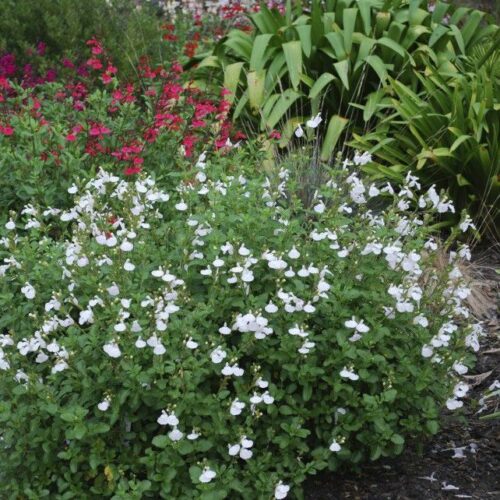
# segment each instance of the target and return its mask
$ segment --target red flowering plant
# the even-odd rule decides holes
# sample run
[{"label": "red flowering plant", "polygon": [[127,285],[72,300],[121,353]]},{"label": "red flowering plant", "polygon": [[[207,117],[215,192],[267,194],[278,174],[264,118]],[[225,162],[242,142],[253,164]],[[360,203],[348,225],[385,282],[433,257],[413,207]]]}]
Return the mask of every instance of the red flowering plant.
[{"label": "red flowering plant", "polygon": [[134,83],[121,80],[109,54],[96,38],[87,42],[90,53],[84,68],[71,67],[68,60],[66,79],[49,82],[39,82],[33,86],[10,80],[14,74],[11,67],[7,76],[0,76],[0,165],[5,173],[0,180],[1,201],[3,208],[14,209],[30,200],[42,202],[46,205],[63,205],[68,197],[67,190],[76,180],[89,177],[102,167],[124,176],[133,176],[144,170],[157,176],[164,175],[183,168],[184,163],[204,151],[215,150],[222,154],[242,139],[244,135],[233,130],[228,119],[230,105],[225,89],[219,89],[215,95],[200,90],[177,61],[167,65],[151,65],[147,58],[141,58],[136,70],[138,78]]}]

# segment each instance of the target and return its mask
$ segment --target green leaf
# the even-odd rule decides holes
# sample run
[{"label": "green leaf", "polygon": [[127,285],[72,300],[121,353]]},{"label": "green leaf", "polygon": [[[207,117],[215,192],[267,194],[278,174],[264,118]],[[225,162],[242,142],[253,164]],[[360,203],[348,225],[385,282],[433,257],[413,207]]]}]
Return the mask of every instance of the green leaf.
[{"label": "green leaf", "polygon": [[254,71],[247,73],[248,94],[249,102],[250,107],[254,113],[258,112],[264,101],[265,83],[265,70],[261,69],[263,70]]},{"label": "green leaf", "polygon": [[312,87],[309,93],[309,98],[312,99],[316,98],[319,94],[329,83],[333,81],[336,77],[330,73],[323,73],[316,81]]},{"label": "green leaf", "polygon": [[377,74],[379,78],[382,83],[386,80],[388,75],[387,73],[387,69],[385,64],[379,56],[373,55],[369,55],[365,58],[365,62],[369,64]]},{"label": "green leaf", "polygon": [[349,90],[349,61],[347,60],[343,60],[345,61],[341,61],[334,64],[334,67],[341,80],[343,85],[345,89]]},{"label": "green leaf", "polygon": [[296,26],[295,29],[297,31],[300,41],[303,53],[308,59],[311,55],[312,51],[311,27],[310,25],[309,25]]},{"label": "green leaf", "polygon": [[356,8],[348,8],[343,10],[343,32],[344,46],[347,54],[350,54],[352,46],[352,42],[355,25],[358,9]]},{"label": "green leaf", "polygon": [[300,75],[302,72],[302,50],[301,45],[299,41],[292,41],[292,42],[283,43],[282,47],[284,52],[290,78],[291,83],[294,90],[297,90],[300,82]]},{"label": "green leaf", "polygon": [[152,444],[157,447],[162,449],[166,447],[169,443],[170,441],[167,435],[156,435],[152,440]]},{"label": "green leaf", "polygon": [[301,97],[301,94],[298,93],[291,89],[286,89],[280,96],[278,100],[272,110],[270,114],[266,119],[266,126],[270,129],[274,129],[279,121],[286,117],[286,113],[295,101]]},{"label": "green leaf", "polygon": [[391,440],[394,444],[399,445],[403,445],[405,441],[403,437],[401,435],[397,434],[393,434],[391,438]]},{"label": "green leaf", "polygon": [[199,467],[194,465],[189,468],[189,474],[191,478],[191,480],[195,483],[199,483],[199,478],[202,473],[202,469]]},{"label": "green leaf", "polygon": [[226,98],[229,102],[233,103],[236,95],[237,89],[240,79],[241,73],[244,63],[238,62],[239,63],[234,63],[227,66],[224,71],[224,87],[232,93],[228,96]]},{"label": "green leaf", "polygon": [[274,35],[270,34],[262,34],[255,37],[253,44],[249,67],[250,71],[253,71],[262,69],[267,61],[267,57],[264,57],[270,41]]},{"label": "green leaf", "polygon": [[321,151],[321,161],[328,161],[339,139],[341,134],[348,122],[346,118],[341,117],[338,115],[334,115],[330,120],[325,137],[323,143]]}]

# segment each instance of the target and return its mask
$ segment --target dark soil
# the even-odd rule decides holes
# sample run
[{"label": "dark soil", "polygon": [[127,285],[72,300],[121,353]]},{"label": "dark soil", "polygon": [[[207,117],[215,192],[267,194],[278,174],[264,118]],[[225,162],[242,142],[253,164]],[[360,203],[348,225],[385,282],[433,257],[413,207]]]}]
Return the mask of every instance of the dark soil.
[{"label": "dark soil", "polygon": [[[484,323],[489,335],[482,339],[482,348],[478,355],[476,367],[468,373],[468,382],[471,387],[460,417],[447,411],[443,413],[440,432],[423,445],[423,450],[419,453],[416,445],[410,445],[398,458],[377,461],[364,466],[361,473],[346,472],[342,473],[323,472],[309,479],[305,486],[306,500],[405,500],[409,499],[428,500],[467,498],[478,500],[500,499],[500,418],[485,420],[479,418],[500,409],[499,399],[490,398],[486,402],[489,406],[478,414],[481,405],[479,401],[487,388],[496,380],[500,380],[500,338],[497,311],[492,309]],[[494,269],[499,267],[496,263],[489,268],[490,290],[493,305],[497,304],[499,288]]]}]

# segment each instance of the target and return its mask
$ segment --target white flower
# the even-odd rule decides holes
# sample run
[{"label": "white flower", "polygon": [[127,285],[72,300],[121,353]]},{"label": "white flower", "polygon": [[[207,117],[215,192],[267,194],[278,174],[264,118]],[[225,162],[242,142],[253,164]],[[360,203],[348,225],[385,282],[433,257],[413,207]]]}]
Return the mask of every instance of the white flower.
[{"label": "white flower", "polygon": [[173,441],[177,441],[181,440],[184,435],[177,427],[174,427],[174,428],[172,431],[168,433],[169,438]]},{"label": "white flower", "polygon": [[127,240],[124,240],[120,246],[120,249],[125,252],[129,252],[133,250],[134,246],[132,243]]},{"label": "white flower", "polygon": [[140,349],[144,348],[147,345],[145,341],[140,337],[136,340],[135,345],[136,347]]},{"label": "white flower", "polygon": [[372,155],[367,152],[362,153],[361,156],[357,151],[354,156],[353,161],[355,165],[362,166],[372,161]]},{"label": "white flower", "polygon": [[282,483],[282,481],[281,481],[275,486],[274,496],[276,500],[281,500],[287,497],[288,493],[290,489],[290,486]]},{"label": "white flower", "polygon": [[220,363],[226,358],[227,354],[219,345],[210,355],[211,359],[214,364],[216,364]]},{"label": "white flower", "polygon": [[272,314],[277,312],[278,311],[278,307],[272,302],[269,302],[265,307],[265,311],[268,313]]},{"label": "white flower", "polygon": [[110,404],[109,398],[105,398],[104,400],[100,402],[97,406],[99,410],[104,412],[109,408]]},{"label": "white flower", "polygon": [[35,288],[30,284],[27,282],[24,284],[26,285],[21,288],[21,292],[25,295],[26,298],[30,300],[34,299],[34,298],[36,294]]},{"label": "white flower", "polygon": [[5,224],[5,228],[10,231],[10,230],[14,230],[16,226],[14,221],[11,219]]},{"label": "white flower", "polygon": [[63,360],[61,359],[57,361],[51,370],[51,372],[52,374],[63,371],[64,370],[67,368],[68,368],[68,364]]},{"label": "white flower", "polygon": [[158,424],[163,425],[169,425],[173,427],[176,427],[179,423],[179,421],[177,417],[174,412],[167,412],[166,410],[162,410],[162,412],[160,416],[157,420]]},{"label": "white flower", "polygon": [[198,433],[193,429],[191,433],[186,436],[188,440],[195,440],[199,438],[200,434]]},{"label": "white flower", "polygon": [[463,375],[467,373],[468,371],[468,367],[462,363],[457,361],[455,361],[453,365],[453,369],[456,370],[454,371],[460,375]]},{"label": "white flower", "polygon": [[110,287],[107,288],[108,294],[113,297],[118,296],[120,292],[118,285],[115,284],[117,283],[113,283]]},{"label": "white flower", "polygon": [[359,376],[352,370],[350,370],[346,367],[344,367],[340,372],[340,376],[344,378],[347,378],[353,381],[355,381],[359,379]]},{"label": "white flower", "polygon": [[223,323],[225,324],[220,328],[219,329],[219,333],[223,335],[228,335],[230,334],[232,330],[227,325],[227,323]]},{"label": "white flower", "polygon": [[326,208],[325,203],[324,205],[323,201],[321,201],[313,207],[314,211],[319,214],[325,213],[324,212]]},{"label": "white flower", "polygon": [[87,323],[93,323],[94,319],[93,312],[91,309],[85,309],[87,310],[80,311],[79,318],[79,325],[83,325]]},{"label": "white flower", "polygon": [[231,404],[230,410],[230,414],[234,416],[240,415],[245,406],[245,403],[241,402],[237,397]]},{"label": "white flower", "polygon": [[472,220],[469,215],[466,215],[466,216],[463,221],[459,224],[459,228],[460,228],[462,232],[466,232],[469,228],[476,230],[476,226],[473,224]]},{"label": "white flower", "polygon": [[300,253],[294,245],[291,250],[288,253],[288,257],[291,259],[296,259],[300,257]]},{"label": "white flower", "polygon": [[186,211],[188,207],[188,206],[182,199],[181,202],[177,203],[175,206],[175,208],[179,211]]},{"label": "white flower", "polygon": [[317,115],[306,122],[306,126],[313,129],[317,128],[318,126],[322,121],[321,115],[319,112]]},{"label": "white flower", "polygon": [[260,377],[259,377],[256,382],[256,385],[259,387],[264,389],[268,387],[269,383],[265,380],[264,380]]},{"label": "white flower", "polygon": [[424,345],[421,350],[421,355],[425,358],[430,358],[433,354],[433,350],[432,346],[426,345]]},{"label": "white flower", "polygon": [[299,138],[303,137],[304,133],[304,132],[300,124],[299,124],[297,128],[294,133],[297,138]]},{"label": "white flower", "polygon": [[453,399],[449,399],[446,401],[446,405],[448,409],[452,411],[463,406],[463,402],[454,398]]},{"label": "white flower", "polygon": [[365,325],[363,319],[358,322],[354,316],[352,316],[351,320],[346,321],[345,324],[346,328],[354,329],[360,333],[365,333],[369,331],[369,327],[366,324]]},{"label": "white flower", "polygon": [[205,467],[203,471],[199,477],[199,481],[202,483],[208,483],[217,476],[216,472],[212,470],[208,467]]},{"label": "white flower", "polygon": [[285,269],[288,265],[285,260],[278,258],[274,258],[276,259],[270,260],[268,261],[268,265],[271,269],[280,270]]},{"label": "white flower", "polygon": [[104,352],[109,356],[113,358],[117,358],[121,356],[121,352],[119,346],[115,343],[117,342],[111,342],[109,343],[104,345],[103,348]]},{"label": "white flower", "polygon": [[161,355],[165,354],[166,350],[166,349],[162,343],[161,342],[157,342],[153,349],[153,353],[156,355]]},{"label": "white flower", "polygon": [[192,339],[192,337],[188,337],[190,338],[186,341],[186,347],[190,349],[195,349],[197,348],[199,344]]},{"label": "white flower", "polygon": [[246,248],[244,244],[242,244],[239,249],[238,252],[241,256],[248,256],[250,254],[250,250],[247,248]]},{"label": "white flower", "polygon": [[329,449],[333,452],[339,452],[341,449],[342,448],[340,444],[334,439],[330,445]]}]

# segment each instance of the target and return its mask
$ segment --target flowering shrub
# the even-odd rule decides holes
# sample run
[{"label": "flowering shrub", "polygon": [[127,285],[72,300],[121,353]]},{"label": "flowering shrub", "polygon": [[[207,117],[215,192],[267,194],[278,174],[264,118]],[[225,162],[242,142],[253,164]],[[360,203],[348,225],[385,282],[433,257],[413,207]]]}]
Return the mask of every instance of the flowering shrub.
[{"label": "flowering shrub", "polygon": [[51,83],[23,80],[21,86],[0,75],[0,163],[3,174],[0,180],[0,201],[3,208],[17,209],[28,201],[63,207],[69,202],[67,190],[78,177],[87,180],[102,166],[126,176],[138,174],[146,161],[149,172],[167,176],[182,166],[186,160],[208,148],[223,152],[232,144],[245,136],[233,130],[227,116],[230,106],[222,88],[217,95],[202,91],[192,85],[179,64],[174,62],[169,66],[151,67],[145,59],[137,67],[140,83],[124,83],[116,77],[117,70],[101,43],[94,39],[88,41],[90,55],[83,70],[68,68],[67,79]]},{"label": "flowering shrub", "polygon": [[[440,249],[415,214],[408,210],[410,200],[417,197],[418,183],[411,175],[400,192],[363,184],[350,161],[316,193],[311,205],[302,204],[290,173],[285,167],[268,179],[243,161],[239,149],[215,162],[201,155],[194,167],[177,178],[167,177],[157,183],[143,172],[128,181],[101,169],[90,181],[70,187],[73,204],[67,209],[29,206],[2,227],[0,281],[0,405],[2,460],[1,473],[4,490],[28,498],[112,497],[117,498],[284,498],[293,492],[300,496],[300,484],[309,473],[401,453],[406,440],[437,432],[440,407],[458,408],[468,387],[457,379],[471,361],[465,347],[478,348],[479,327],[469,325],[469,313],[463,302],[469,292],[456,265],[469,254],[465,246],[451,253],[449,265],[440,271],[432,267]],[[432,189],[419,199],[431,212],[450,205]],[[372,201],[383,195],[394,201],[383,213],[370,210]],[[51,239],[53,227],[64,231],[65,238]]]}]

